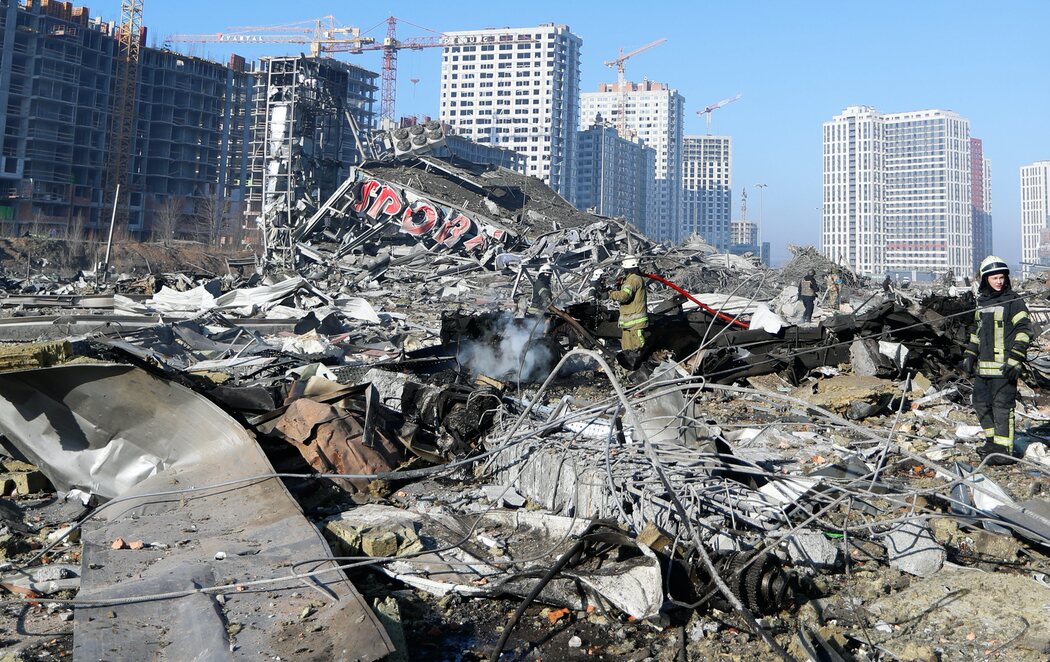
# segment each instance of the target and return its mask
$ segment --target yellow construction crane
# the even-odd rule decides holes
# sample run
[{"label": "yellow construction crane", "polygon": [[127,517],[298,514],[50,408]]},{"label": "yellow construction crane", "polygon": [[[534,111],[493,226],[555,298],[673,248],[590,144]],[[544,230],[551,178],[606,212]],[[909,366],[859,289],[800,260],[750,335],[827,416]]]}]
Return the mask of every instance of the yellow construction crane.
[{"label": "yellow construction crane", "polygon": [[625,63],[630,58],[667,41],[667,38],[661,38],[625,54],[620,47],[618,57],[612,60],[605,61],[604,65],[608,67],[616,67],[618,74],[618,89],[620,93],[616,125],[618,134],[625,137],[627,131],[626,120],[627,94],[625,75]]},{"label": "yellow construction crane", "polygon": [[316,57],[326,53],[344,51],[374,43],[374,38],[361,37],[359,28],[339,26],[334,16],[329,16],[295,23],[271,26],[250,26],[230,27],[226,31],[210,34],[173,34],[168,36],[165,43],[208,43],[241,44],[280,43],[297,44],[309,44],[312,57]]},{"label": "yellow construction crane", "polygon": [[407,22],[392,16],[385,19],[387,30],[386,36],[381,43],[376,43],[374,38],[362,37],[358,28],[342,28],[337,26],[334,17],[328,16],[321,19],[286,25],[263,27],[234,27],[218,33],[201,35],[173,34],[166,39],[167,43],[215,43],[238,44],[275,43],[310,43],[312,56],[343,52],[354,54],[374,50],[383,51],[382,80],[382,98],[381,119],[395,120],[397,55],[400,50],[416,50],[446,46],[452,40],[442,33],[416,26],[435,33],[427,36],[398,39],[396,32],[398,21]]},{"label": "yellow construction crane", "polygon": [[124,223],[128,215],[129,185],[129,174],[133,143],[137,79],[141,37],[143,0],[122,0],[121,19],[117,34],[118,48],[110,118],[106,164],[104,200],[112,206],[113,214],[111,224]]}]

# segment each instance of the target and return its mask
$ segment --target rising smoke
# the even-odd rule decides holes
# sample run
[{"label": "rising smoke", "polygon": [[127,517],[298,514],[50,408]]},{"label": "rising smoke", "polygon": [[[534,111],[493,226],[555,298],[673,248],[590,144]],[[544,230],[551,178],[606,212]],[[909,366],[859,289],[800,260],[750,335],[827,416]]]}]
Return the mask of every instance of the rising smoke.
[{"label": "rising smoke", "polygon": [[528,317],[518,320],[507,313],[494,320],[481,338],[466,342],[460,347],[459,360],[473,373],[486,375],[500,380],[523,383],[539,381],[547,377],[556,358],[545,337],[546,321],[541,317]]}]

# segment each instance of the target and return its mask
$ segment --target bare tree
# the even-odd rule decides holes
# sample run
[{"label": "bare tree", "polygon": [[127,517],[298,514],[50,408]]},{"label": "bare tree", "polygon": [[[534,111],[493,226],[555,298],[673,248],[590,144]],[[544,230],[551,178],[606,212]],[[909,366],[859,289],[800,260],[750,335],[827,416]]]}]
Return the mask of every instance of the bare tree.
[{"label": "bare tree", "polygon": [[70,221],[66,225],[64,229],[63,238],[68,241],[75,242],[83,241],[85,238],[86,218],[83,210],[78,210]]},{"label": "bare tree", "polygon": [[202,242],[212,245],[219,243],[219,236],[227,233],[229,220],[229,202],[220,192],[203,196],[196,201],[196,211],[195,218],[196,232]]},{"label": "bare tree", "polygon": [[63,240],[64,238],[73,266],[78,268],[82,267],[89,266],[86,260],[87,256],[87,243],[85,234],[86,220],[83,209],[77,211],[69,223],[65,226]]},{"label": "bare tree", "polygon": [[187,201],[184,196],[168,196],[162,200],[154,210],[151,226],[151,239],[168,245],[176,236],[182,224]]}]

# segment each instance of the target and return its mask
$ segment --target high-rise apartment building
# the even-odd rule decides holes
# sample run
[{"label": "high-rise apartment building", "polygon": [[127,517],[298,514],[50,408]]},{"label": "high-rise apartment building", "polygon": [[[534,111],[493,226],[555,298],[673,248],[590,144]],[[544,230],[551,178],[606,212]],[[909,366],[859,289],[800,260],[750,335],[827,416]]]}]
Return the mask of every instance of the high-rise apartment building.
[{"label": "high-rise apartment building", "polygon": [[[646,80],[641,83],[625,83],[627,95],[624,117],[627,130],[656,151],[656,184],[653,214],[647,219],[642,229],[650,237],[657,240],[679,241],[683,236],[681,224],[682,208],[682,163],[684,124],[684,99],[677,90],[661,83]],[[588,92],[581,95],[580,130],[590,126],[599,115],[604,118],[616,118],[623,98],[618,84],[601,84],[598,92]]]},{"label": "high-rise apartment building", "polygon": [[1022,271],[1027,276],[1033,269],[1033,265],[1041,265],[1050,267],[1050,161],[1044,160],[1020,167],[1021,203],[1021,251]]},{"label": "high-rise apartment building", "polygon": [[[0,159],[0,225],[60,231],[69,226],[105,226],[110,216],[102,207],[117,47],[113,24],[89,18],[89,9],[59,2],[0,0],[0,129],[4,135]],[[160,207],[166,207],[183,222],[208,232],[234,200],[245,177],[245,108],[249,87],[242,61],[234,57],[229,66],[164,50],[141,48],[138,72],[135,121],[129,172],[129,231],[146,236]]]},{"label": "high-rise apartment building", "polygon": [[579,88],[581,39],[565,25],[546,24],[538,27],[494,29],[446,33],[449,43],[443,48],[439,118],[457,133],[477,142],[512,149],[528,157],[528,174],[542,179],[553,189],[568,199],[572,199],[576,156],[576,132],[579,127]]},{"label": "high-rise apartment building", "polygon": [[728,251],[731,243],[731,230],[732,180],[731,170],[732,160],[732,142],[730,136],[696,135],[686,135],[684,139],[682,175],[683,181],[683,212],[681,224],[682,239],[697,232],[710,244],[722,251]]},{"label": "high-rise apartment building", "polygon": [[970,141],[971,199],[971,209],[973,253],[973,261],[971,273],[977,273],[981,261],[986,256],[994,253],[992,234],[991,166],[990,160],[984,158],[982,140],[972,137]]},{"label": "high-rise apartment building", "polygon": [[853,106],[823,125],[823,252],[830,259],[865,275],[878,276],[887,273],[927,280],[941,277],[950,270],[956,277],[971,273],[973,253],[971,207],[971,167],[969,121],[948,110],[925,110],[882,115],[871,107]]},{"label": "high-rise apartment building", "polygon": [[655,151],[641,142],[638,138],[631,140],[619,136],[615,128],[607,123],[596,123],[578,134],[578,148],[576,196],[572,203],[582,210],[594,209],[596,213],[613,217],[623,217],[639,228],[648,214],[655,187]]}]

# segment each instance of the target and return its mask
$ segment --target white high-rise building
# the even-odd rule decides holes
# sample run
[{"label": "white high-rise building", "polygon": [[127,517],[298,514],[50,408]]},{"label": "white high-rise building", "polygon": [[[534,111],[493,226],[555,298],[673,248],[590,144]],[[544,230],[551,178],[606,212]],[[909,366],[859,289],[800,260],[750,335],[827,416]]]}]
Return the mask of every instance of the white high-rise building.
[{"label": "white high-rise building", "polygon": [[890,273],[928,281],[951,271],[957,278],[972,272],[971,166],[969,121],[948,110],[925,110],[883,115],[871,107],[853,106],[823,125],[823,252],[829,258],[862,274],[876,276]]},{"label": "white high-rise building", "polygon": [[573,198],[576,134],[579,124],[579,87],[581,39],[563,25],[548,24],[537,27],[492,29],[446,33],[449,44],[443,48],[439,117],[457,133],[472,140],[514,150],[527,157],[527,174],[543,179],[550,187],[568,199]]},{"label": "white high-rise building", "polygon": [[681,224],[681,239],[695,232],[721,251],[728,251],[731,243],[732,163],[732,141],[730,136],[688,135],[684,137],[683,164],[683,212]]},{"label": "white high-rise building", "polygon": [[[684,124],[684,99],[677,90],[660,83],[645,80],[641,83],[626,83],[627,95],[625,121],[626,129],[656,151],[656,187],[651,216],[646,220],[643,230],[649,237],[658,240],[678,241],[682,236],[680,225],[682,210],[682,159]],[[596,121],[597,116],[615,121],[618,116],[622,97],[618,84],[601,84],[598,92],[588,92],[581,95],[580,130],[584,129]]]},{"label": "white high-rise building", "polygon": [[1021,251],[1022,271],[1027,276],[1032,270],[1032,265],[1050,266],[1050,161],[1039,161],[1020,168],[1021,202]]}]

